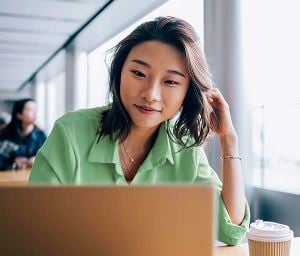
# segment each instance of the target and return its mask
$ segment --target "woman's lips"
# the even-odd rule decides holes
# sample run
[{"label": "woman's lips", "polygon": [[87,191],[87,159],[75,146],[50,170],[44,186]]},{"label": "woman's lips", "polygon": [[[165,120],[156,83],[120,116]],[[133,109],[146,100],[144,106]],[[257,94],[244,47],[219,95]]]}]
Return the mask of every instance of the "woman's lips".
[{"label": "woman's lips", "polygon": [[153,114],[159,112],[160,112],[162,111],[148,106],[142,105],[138,105],[134,104],[135,107],[141,112],[145,114]]}]

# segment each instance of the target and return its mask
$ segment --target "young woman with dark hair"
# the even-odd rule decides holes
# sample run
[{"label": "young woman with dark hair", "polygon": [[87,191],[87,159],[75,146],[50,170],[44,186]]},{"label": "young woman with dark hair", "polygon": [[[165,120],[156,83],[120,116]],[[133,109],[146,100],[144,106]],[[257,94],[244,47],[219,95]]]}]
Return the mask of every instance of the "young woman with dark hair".
[{"label": "young woman with dark hair", "polygon": [[[236,244],[242,239],[249,223],[249,210],[245,197],[240,158],[238,150],[238,138],[232,123],[228,105],[219,90],[214,88],[209,69],[199,43],[198,37],[191,26],[183,20],[172,17],[161,17],[152,21],[141,24],[115,47],[109,75],[109,83],[112,103],[104,107],[68,113],[57,121],[49,137],[37,156],[30,178],[30,183],[73,184],[154,184],[176,183],[195,184],[213,184],[217,191],[219,230],[218,239],[229,244]],[[219,137],[222,148],[223,174],[223,185],[209,165],[202,145],[212,129]]]},{"label": "young woman with dark hair", "polygon": [[46,138],[44,132],[35,125],[36,117],[36,104],[34,100],[30,98],[18,100],[13,104],[12,116],[11,120],[7,126],[1,131],[0,136],[1,149],[0,154],[0,170],[22,169],[31,168],[33,164],[34,159],[37,152],[44,142]]}]

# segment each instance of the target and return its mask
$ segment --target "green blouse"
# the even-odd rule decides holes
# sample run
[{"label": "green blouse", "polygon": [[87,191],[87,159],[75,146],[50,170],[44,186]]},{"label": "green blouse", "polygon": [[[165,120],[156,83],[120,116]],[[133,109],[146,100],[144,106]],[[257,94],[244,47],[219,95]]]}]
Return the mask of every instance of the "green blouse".
[{"label": "green blouse", "polygon": [[[97,143],[96,135],[99,125],[99,120],[100,114],[106,107],[101,108],[87,109],[68,113],[57,120],[51,133],[37,155],[31,173],[29,182],[31,184],[105,184],[128,185],[123,173],[120,162],[118,151],[118,143],[111,143],[107,135]],[[246,210],[243,222],[239,225],[235,225],[231,221],[221,196],[222,184],[217,175],[209,165],[208,161],[202,147],[195,147],[183,150],[179,152],[180,146],[172,141],[168,136],[166,129],[166,125],[162,123],[156,141],[143,163],[139,168],[134,178],[130,184],[133,185],[149,184],[153,185],[158,184],[211,184],[215,186],[218,205],[218,240],[231,245],[237,244],[244,236],[250,220],[250,214],[248,204],[245,205]]]}]

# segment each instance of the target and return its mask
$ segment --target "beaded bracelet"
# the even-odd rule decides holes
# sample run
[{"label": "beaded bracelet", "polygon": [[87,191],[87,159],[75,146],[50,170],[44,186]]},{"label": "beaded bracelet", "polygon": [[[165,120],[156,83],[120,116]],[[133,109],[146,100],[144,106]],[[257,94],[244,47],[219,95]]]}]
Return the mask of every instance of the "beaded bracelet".
[{"label": "beaded bracelet", "polygon": [[225,156],[221,156],[221,160],[228,159],[237,159],[242,160],[242,157],[241,156],[229,155],[223,155]]}]

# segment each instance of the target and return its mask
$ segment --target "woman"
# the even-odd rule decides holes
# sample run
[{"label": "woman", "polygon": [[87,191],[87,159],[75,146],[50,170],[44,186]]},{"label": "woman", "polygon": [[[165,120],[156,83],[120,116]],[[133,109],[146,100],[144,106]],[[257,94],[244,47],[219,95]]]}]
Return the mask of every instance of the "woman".
[{"label": "woman", "polygon": [[13,107],[12,114],[12,118],[9,124],[1,131],[0,138],[1,147],[0,158],[0,170],[23,169],[27,169],[32,167],[36,153],[45,141],[46,137],[43,131],[38,128],[35,124],[36,118],[36,102],[32,99],[28,98],[26,99],[22,99],[15,102]]},{"label": "woman", "polygon": [[[158,184],[167,183],[212,184],[216,186],[219,206],[219,226],[218,239],[228,244],[236,244],[242,239],[249,223],[249,210],[245,198],[240,158],[238,152],[238,138],[231,121],[229,107],[218,89],[212,88],[209,70],[199,44],[197,36],[191,26],[183,20],[171,17],[160,17],[153,21],[142,24],[116,46],[110,70],[110,91],[112,95],[112,103],[105,107],[79,111],[67,114],[56,122],[55,126],[47,141],[38,154],[30,179],[30,183],[75,184],[97,183],[102,184]],[[215,173],[210,167],[201,145],[205,140],[212,127],[218,135],[222,144],[223,174],[223,186]]]}]

